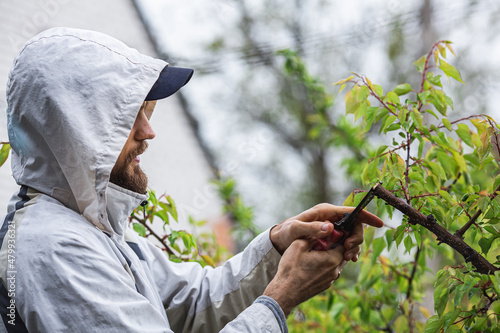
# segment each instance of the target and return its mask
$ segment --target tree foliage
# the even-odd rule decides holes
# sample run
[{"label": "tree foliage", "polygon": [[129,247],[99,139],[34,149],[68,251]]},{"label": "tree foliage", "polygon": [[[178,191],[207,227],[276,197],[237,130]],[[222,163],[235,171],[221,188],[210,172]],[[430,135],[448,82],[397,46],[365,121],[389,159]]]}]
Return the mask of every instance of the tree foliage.
[{"label": "tree foliage", "polygon": [[[430,332],[495,332],[499,330],[500,302],[498,298],[500,287],[500,262],[499,239],[500,207],[497,196],[500,192],[498,124],[488,115],[473,115],[453,120],[453,101],[444,91],[442,81],[444,77],[463,83],[460,73],[446,58],[453,50],[449,41],[440,41],[434,44],[430,52],[414,63],[421,77],[420,85],[415,88],[404,82],[385,92],[381,86],[356,73],[337,83],[342,91],[349,84],[354,84],[345,95],[346,113],[352,115],[364,134],[377,127],[380,138],[377,145],[364,145],[362,149],[368,157],[363,163],[345,162],[353,177],[357,177],[366,186],[371,186],[382,180],[383,186],[377,187],[376,212],[398,220],[396,227],[387,229],[382,237],[375,238],[373,231],[368,231],[358,277],[351,287],[344,281],[335,285],[323,295],[303,304],[289,320],[291,331]],[[348,197],[344,204],[355,205],[362,199],[363,191],[356,190]],[[434,307],[428,308],[424,297],[433,290]],[[437,265],[437,273],[429,267]],[[396,209],[405,214],[394,214]]]}]

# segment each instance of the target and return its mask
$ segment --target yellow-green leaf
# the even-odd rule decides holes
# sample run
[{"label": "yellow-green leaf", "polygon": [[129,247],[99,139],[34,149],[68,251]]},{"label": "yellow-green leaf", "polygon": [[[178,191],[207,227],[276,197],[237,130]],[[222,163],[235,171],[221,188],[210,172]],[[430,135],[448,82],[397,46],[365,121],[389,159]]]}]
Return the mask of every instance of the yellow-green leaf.
[{"label": "yellow-green leaf", "polygon": [[447,202],[451,204],[452,202],[452,198],[450,194],[446,191],[442,190],[439,190],[438,192],[443,199],[447,201]]},{"label": "yellow-green leaf", "polygon": [[427,57],[425,55],[421,57],[421,58],[414,62],[414,64],[417,68],[418,71],[422,73],[425,65],[426,59]]},{"label": "yellow-green leaf", "polygon": [[215,264],[213,260],[207,255],[201,255],[201,256],[206,263],[210,266],[215,267]]},{"label": "yellow-green leaf", "polygon": [[0,150],[0,166],[2,166],[6,161],[9,155],[10,150],[11,148],[10,144],[6,143],[5,143]]},{"label": "yellow-green leaf", "polygon": [[451,77],[460,82],[465,84],[465,82],[463,81],[459,72],[455,67],[449,64],[443,60],[441,59],[439,62],[439,68],[449,77]]},{"label": "yellow-green leaf", "polygon": [[454,130],[452,129],[452,125],[451,124],[447,118],[443,118],[442,121],[443,121],[443,125],[450,131]]},{"label": "yellow-green leaf", "polygon": [[351,192],[344,202],[343,205],[344,206],[354,206],[354,192]]},{"label": "yellow-green leaf", "polygon": [[382,97],[383,95],[383,89],[380,85],[376,84],[373,85],[373,90],[378,96]]},{"label": "yellow-green leaf", "polygon": [[464,157],[459,153],[453,151],[453,156],[458,165],[461,172],[466,172],[466,163]]},{"label": "yellow-green leaf", "polygon": [[410,85],[406,83],[404,84],[400,84],[395,87],[393,91],[399,96],[404,95],[410,92],[411,92],[412,89]]},{"label": "yellow-green leaf", "polygon": [[470,135],[470,130],[468,126],[464,124],[457,124],[458,128],[456,131],[457,134],[460,138],[465,143],[470,147],[474,147],[472,140],[471,133]]},{"label": "yellow-green leaf", "polygon": [[415,123],[417,127],[417,128],[421,129],[423,126],[423,117],[421,113],[415,108],[415,109],[410,112],[410,115],[413,120]]},{"label": "yellow-green leaf", "polygon": [[335,85],[340,85],[345,83],[353,79],[355,77],[353,76],[349,76],[348,78],[340,80],[332,84]]}]

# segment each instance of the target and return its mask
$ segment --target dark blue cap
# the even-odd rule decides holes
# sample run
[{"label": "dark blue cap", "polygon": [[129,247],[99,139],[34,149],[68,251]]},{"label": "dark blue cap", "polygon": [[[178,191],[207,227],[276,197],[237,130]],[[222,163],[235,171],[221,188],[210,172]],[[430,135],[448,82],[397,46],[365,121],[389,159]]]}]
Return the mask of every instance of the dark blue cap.
[{"label": "dark blue cap", "polygon": [[176,92],[190,80],[193,74],[194,70],[192,69],[176,67],[172,67],[166,66],[162,71],[158,79],[153,86],[148,94],[145,99],[146,101],[157,100],[162,99],[168,97]]}]

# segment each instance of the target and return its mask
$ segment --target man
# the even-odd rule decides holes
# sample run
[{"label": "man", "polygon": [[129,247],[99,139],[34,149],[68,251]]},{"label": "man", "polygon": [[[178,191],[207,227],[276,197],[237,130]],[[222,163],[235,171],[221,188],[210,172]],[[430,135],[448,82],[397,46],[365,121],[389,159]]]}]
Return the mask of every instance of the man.
[{"label": "man", "polygon": [[356,260],[363,237],[361,221],[379,227],[383,222],[366,211],[360,215],[360,221],[352,235],[342,245],[327,251],[312,251],[316,240],[332,234],[334,222],[351,208],[322,204],[278,225],[258,236],[244,251],[216,269],[192,263],[173,263],[156,247],[127,229],[129,213],[146,199],[147,179],[140,167],[140,156],[147,147],[146,141],[154,138],[155,134],[149,122],[156,100],[169,97],[191,79],[192,70],[167,66],[165,62],[142,55],[111,37],[96,32],[54,27],[29,40],[16,58],[9,76],[7,90],[9,139],[13,150],[12,161],[13,176],[21,187],[9,204],[7,215],[0,230],[0,311],[3,320],[1,332],[287,332],[286,317],[296,305],[329,287],[338,276],[346,260]]}]

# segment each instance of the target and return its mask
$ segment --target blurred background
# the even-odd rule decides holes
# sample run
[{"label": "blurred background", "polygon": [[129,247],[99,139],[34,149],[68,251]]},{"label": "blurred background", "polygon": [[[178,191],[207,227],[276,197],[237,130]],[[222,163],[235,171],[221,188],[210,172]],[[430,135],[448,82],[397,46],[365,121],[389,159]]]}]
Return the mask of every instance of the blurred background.
[{"label": "blurred background", "polygon": [[[389,90],[399,83],[420,84],[413,62],[428,52],[435,40],[452,40],[457,57],[449,59],[461,72],[466,85],[451,83],[445,89],[455,102],[452,119],[471,114],[488,113],[498,118],[495,100],[500,82],[499,61],[500,3],[494,0],[414,0],[402,1],[360,0],[356,1],[210,0],[175,1],[171,0],[32,0],[26,1],[0,0],[0,109],[6,110],[5,87],[9,69],[16,54],[27,40],[41,31],[54,26],[67,26],[101,31],[117,38],[144,53],[164,59],[174,66],[195,68],[195,75],[189,84],[173,97],[159,103],[152,121],[157,135],[142,163],[150,177],[152,188],[159,192],[167,191],[177,201],[181,220],[191,215],[225,231],[231,224],[222,209],[223,204],[210,180],[220,175],[234,177],[244,201],[254,207],[255,221],[260,229],[264,229],[319,202],[329,202],[340,205],[351,191],[359,185],[346,176],[341,162],[343,158],[355,156],[357,152],[348,145],[318,145],[311,135],[307,97],[284,72],[284,58],[276,53],[284,49],[295,50],[305,63],[310,73],[322,81],[333,98],[333,105],[328,111],[333,121],[346,112],[343,97],[332,83],[350,75],[350,71],[363,74]],[[7,165],[0,169],[0,197],[3,212],[9,197],[17,189]],[[0,123],[0,140],[8,141],[3,111]]]}]

